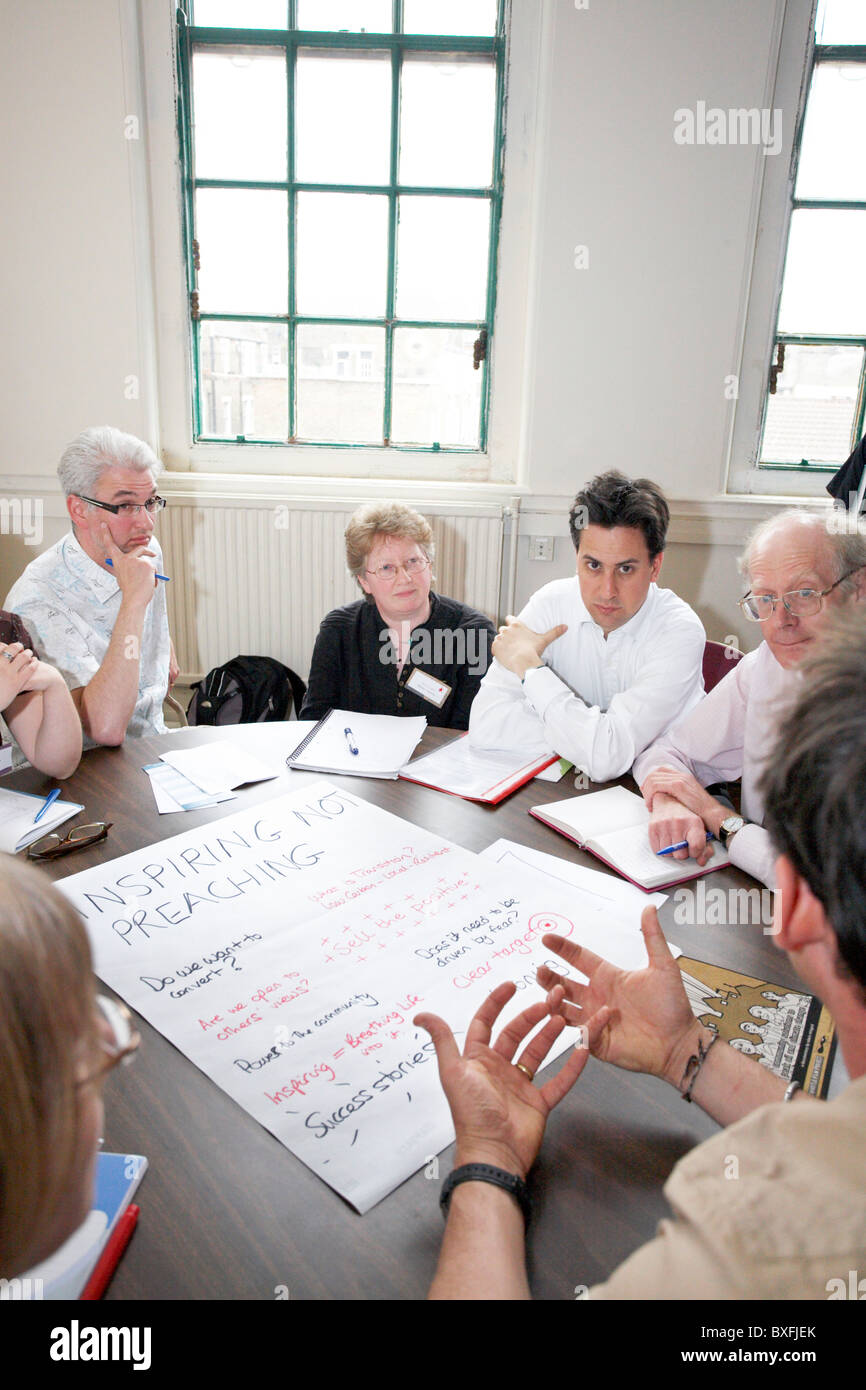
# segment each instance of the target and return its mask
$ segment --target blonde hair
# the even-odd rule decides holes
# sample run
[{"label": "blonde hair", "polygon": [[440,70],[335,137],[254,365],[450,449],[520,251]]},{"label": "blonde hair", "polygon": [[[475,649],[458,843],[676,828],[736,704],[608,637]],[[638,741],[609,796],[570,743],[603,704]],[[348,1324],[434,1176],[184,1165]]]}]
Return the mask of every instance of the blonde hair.
[{"label": "blonde hair", "polygon": [[409,539],[417,543],[425,552],[432,565],[435,553],[432,528],[429,523],[421,514],[398,502],[377,502],[363,505],[351,517],[345,531],[346,561],[350,575],[360,582],[360,577],[365,569],[369,554],[377,538],[384,536]]},{"label": "blonde hair", "polygon": [[27,1268],[67,1194],[75,1155],[80,1113],[76,1080],[84,1047],[97,1045],[91,953],[85,930],[73,908],[35,868],[0,854],[0,1275],[6,1276]]}]

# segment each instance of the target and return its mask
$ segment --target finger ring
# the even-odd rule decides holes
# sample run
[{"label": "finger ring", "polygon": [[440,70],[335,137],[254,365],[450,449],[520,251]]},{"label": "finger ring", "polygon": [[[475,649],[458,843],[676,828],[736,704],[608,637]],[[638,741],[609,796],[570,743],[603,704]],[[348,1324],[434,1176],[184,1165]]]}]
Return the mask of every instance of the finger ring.
[{"label": "finger ring", "polygon": [[530,1069],[520,1062],[518,1062],[513,1065],[524,1074],[531,1083],[533,1081],[535,1073],[530,1070]]},{"label": "finger ring", "polygon": [[3,655],[5,656],[6,660],[10,662],[14,661],[14,656],[8,652],[4,652]]}]

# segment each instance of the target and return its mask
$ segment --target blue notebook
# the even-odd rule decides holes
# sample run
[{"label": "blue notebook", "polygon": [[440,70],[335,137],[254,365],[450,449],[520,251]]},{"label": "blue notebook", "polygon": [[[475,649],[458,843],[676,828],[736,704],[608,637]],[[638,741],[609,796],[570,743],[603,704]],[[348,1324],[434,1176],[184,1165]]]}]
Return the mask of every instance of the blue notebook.
[{"label": "blue notebook", "polygon": [[79,1298],[119,1218],[130,1204],[147,1167],[147,1159],[141,1156],[100,1152],[97,1159],[94,1205],[86,1220],[53,1255],[16,1280],[5,1281],[11,1287],[8,1293],[0,1287],[0,1297],[54,1300]]}]

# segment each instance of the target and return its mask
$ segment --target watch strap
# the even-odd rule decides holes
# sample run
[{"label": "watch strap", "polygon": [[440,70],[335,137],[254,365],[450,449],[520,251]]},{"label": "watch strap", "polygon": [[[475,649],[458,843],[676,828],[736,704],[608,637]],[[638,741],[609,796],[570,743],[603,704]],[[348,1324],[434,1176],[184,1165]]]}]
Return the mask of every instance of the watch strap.
[{"label": "watch strap", "polygon": [[527,1185],[522,1177],[494,1166],[482,1163],[469,1163],[461,1166],[453,1170],[444,1181],[440,1196],[440,1207],[444,1217],[447,1217],[453,1191],[460,1184],[467,1181],[482,1181],[502,1188],[515,1198],[523,1214],[525,1226],[529,1224],[531,1207]]}]

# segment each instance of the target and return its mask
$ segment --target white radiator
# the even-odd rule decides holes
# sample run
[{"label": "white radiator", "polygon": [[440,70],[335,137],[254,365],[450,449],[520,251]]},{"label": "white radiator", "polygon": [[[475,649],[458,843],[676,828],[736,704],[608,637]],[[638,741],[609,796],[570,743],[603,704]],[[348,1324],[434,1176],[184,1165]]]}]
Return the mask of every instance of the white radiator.
[{"label": "white radiator", "polygon": [[[357,505],[305,499],[274,504],[209,502],[172,496],[160,517],[158,534],[171,582],[167,596],[172,633],[182,674],[193,679],[238,654],[275,656],[306,678],[319,623],[327,611],[361,597],[360,589],[347,577],[343,535],[348,518]],[[441,503],[415,506],[430,520],[436,541],[435,590],[471,605],[496,621],[499,604],[503,543],[503,508],[498,506],[446,507]]]}]

